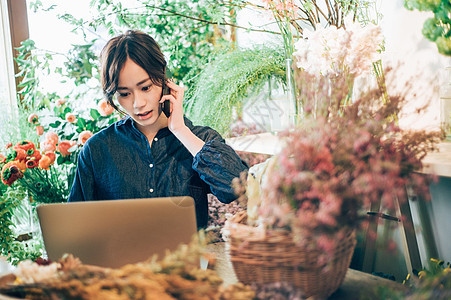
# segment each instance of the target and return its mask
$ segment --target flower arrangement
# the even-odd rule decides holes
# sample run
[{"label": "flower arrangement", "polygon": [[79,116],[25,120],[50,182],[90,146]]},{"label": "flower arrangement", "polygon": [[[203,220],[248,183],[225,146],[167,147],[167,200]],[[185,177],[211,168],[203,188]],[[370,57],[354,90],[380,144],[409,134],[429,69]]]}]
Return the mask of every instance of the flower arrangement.
[{"label": "flower arrangement", "polygon": [[263,0],[264,7],[256,6],[257,8],[266,10],[271,13],[283,39],[283,43],[286,54],[286,58],[291,58],[294,51],[294,42],[300,38],[306,39],[305,30],[316,30],[321,28],[330,26],[332,27],[341,28],[345,26],[344,17],[349,16],[354,20],[357,19],[367,24],[368,18],[365,13],[366,9],[374,4],[372,0],[346,1],[320,1],[298,0]]},{"label": "flower arrangement", "polygon": [[[1,169],[1,182],[9,187],[17,181],[28,190],[33,200],[41,203],[45,203],[63,201],[67,191],[67,186],[64,186],[57,176],[53,166],[56,159],[56,155],[54,151],[41,152],[32,141],[19,141],[16,145],[7,144],[7,156],[2,154],[0,163]],[[63,143],[59,150],[63,156],[67,151]]]},{"label": "flower arrangement", "polygon": [[334,74],[334,86],[326,84],[323,89],[317,82],[325,82],[325,76],[314,76],[301,69],[296,79],[299,86],[303,87],[306,98],[322,108],[321,113],[307,115],[302,125],[279,135],[284,145],[282,151],[267,162],[263,178],[260,186],[250,186],[247,181],[248,225],[271,229],[287,230],[293,233],[294,241],[300,246],[324,251],[317,263],[326,265],[336,244],[350,231],[360,229],[366,222],[366,212],[372,204],[381,201],[383,208],[393,211],[396,201],[407,201],[407,187],[425,199],[429,199],[428,184],[433,178],[416,172],[422,168],[422,160],[429,151],[436,150],[435,146],[443,137],[441,132],[411,131],[401,129],[397,124],[396,117],[407,100],[401,96],[390,96],[386,102],[385,89],[378,87],[364,93],[358,98],[344,106],[340,104],[348,95],[347,75],[343,73]]},{"label": "flower arrangement", "polygon": [[310,115],[314,117],[332,114],[341,114],[344,107],[349,104],[353,97],[357,97],[354,92],[354,82],[358,76],[374,74],[378,85],[383,90],[382,99],[386,101],[385,83],[380,56],[383,49],[383,37],[380,27],[370,23],[365,26],[355,23],[348,19],[346,29],[332,26],[327,28],[319,28],[314,31],[304,31],[306,38],[298,41],[295,45],[296,52],[293,53],[295,67],[294,71],[296,79],[296,85],[299,91],[298,110],[302,112],[303,116]]},{"label": "flower arrangement", "polygon": [[35,129],[40,141],[40,150],[46,153],[51,152],[57,153],[56,162],[59,167],[56,168],[58,174],[55,174],[59,181],[65,181],[66,191],[62,199],[66,200],[67,196],[72,184],[75,173],[78,154],[82,147],[92,135],[116,121],[118,117],[114,110],[104,99],[100,100],[95,108],[90,108],[86,110],[74,109],[63,99],[58,99],[47,108],[34,113],[30,114],[28,118],[29,124]]},{"label": "flower arrangement", "polygon": [[[369,12],[374,7],[377,13],[375,2],[371,0],[347,1],[340,1],[264,0],[265,7],[258,6],[256,7],[270,11],[282,37],[286,61],[286,86],[291,107],[289,112],[294,118],[289,123],[302,123],[306,113],[315,113],[316,108],[308,107],[307,100],[303,91],[292,78],[292,70],[298,68],[315,75],[326,76],[327,80],[331,82],[331,87],[335,86],[335,78],[339,72],[342,79],[346,78],[348,97],[343,99],[341,106],[351,100],[353,95],[355,78],[361,74],[374,70],[379,85],[384,86],[383,72],[378,54],[383,50],[381,29],[373,23],[377,22],[378,14],[372,19]],[[291,64],[294,59],[296,67]],[[346,73],[347,77],[341,76]]]},{"label": "flower arrangement", "polygon": [[293,54],[296,59],[296,66],[305,70],[312,74],[331,75],[337,75],[344,73],[354,76],[370,72],[372,68],[372,64],[380,59],[381,45],[383,41],[383,36],[380,27],[370,23],[365,26],[355,23],[348,19],[346,30],[344,27],[338,28],[334,26],[323,28],[319,27],[314,31],[304,31],[304,38],[296,42],[294,46],[296,50]]},{"label": "flower arrangement", "polygon": [[90,109],[86,112],[73,110],[64,98],[56,98],[48,107],[29,114],[25,119],[29,126],[24,121],[21,125],[28,131],[36,132],[28,134],[26,138],[17,142],[7,144],[0,152],[0,213],[2,220],[0,227],[0,234],[1,254],[14,264],[27,259],[35,259],[42,255],[42,241],[36,227],[35,204],[40,203],[65,202],[71,188],[75,172],[78,153],[86,142],[93,134],[117,120],[117,116],[113,112],[112,108],[103,100],[99,101],[98,106]]},{"label": "flower arrangement", "polygon": [[[67,107],[60,112],[59,118],[52,117],[53,123],[41,122],[38,114],[33,113],[29,115],[28,120],[31,126],[35,128],[37,135],[42,138],[38,148],[33,142],[25,140],[19,142],[14,145],[10,143],[5,147],[4,154],[0,154],[1,179],[2,183],[10,187],[16,182],[27,190],[32,200],[41,203],[62,202],[66,200],[71,187],[78,152],[86,141],[93,135],[91,130],[84,130],[76,125],[87,124],[83,118],[78,118]],[[60,106],[65,103],[58,103],[55,105]],[[54,112],[59,111],[56,106]],[[98,109],[105,114],[103,109]],[[102,128],[94,128],[98,131]],[[100,116],[101,112],[96,112]]]}]

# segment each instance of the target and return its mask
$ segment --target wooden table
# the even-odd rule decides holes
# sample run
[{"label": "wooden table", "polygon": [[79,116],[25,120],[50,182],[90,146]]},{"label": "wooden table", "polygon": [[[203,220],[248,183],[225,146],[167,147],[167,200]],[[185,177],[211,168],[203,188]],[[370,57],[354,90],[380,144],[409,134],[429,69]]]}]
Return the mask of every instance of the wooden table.
[{"label": "wooden table", "polygon": [[[277,154],[283,148],[283,141],[275,134],[267,132],[265,133],[236,137],[226,139],[226,143],[230,145],[234,150],[255,153],[269,154],[272,155]],[[433,174],[441,176],[451,177],[451,142],[443,142],[438,145],[439,151],[427,154],[423,161],[423,169],[421,172],[428,174]]]},{"label": "wooden table", "polygon": [[[396,290],[404,289],[405,288],[402,284],[386,279],[355,270],[349,268],[343,283],[335,293],[328,298],[331,299],[341,299],[345,300],[362,299],[380,299],[377,293],[377,289],[380,287],[392,288]],[[208,251],[216,256],[215,270],[224,281],[225,285],[233,284],[239,282],[235,274],[229,255],[225,249],[225,243],[216,243],[208,245]]]}]

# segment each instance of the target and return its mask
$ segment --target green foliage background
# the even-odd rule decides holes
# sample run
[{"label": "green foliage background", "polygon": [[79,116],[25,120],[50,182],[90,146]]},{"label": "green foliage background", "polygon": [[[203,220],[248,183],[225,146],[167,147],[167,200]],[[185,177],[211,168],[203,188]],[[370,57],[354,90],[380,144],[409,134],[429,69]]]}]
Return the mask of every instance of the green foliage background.
[{"label": "green foliage background", "polygon": [[433,13],[433,17],[426,20],[423,26],[422,32],[425,37],[436,44],[439,52],[444,55],[451,56],[451,4],[450,0],[405,0],[404,4],[407,9],[412,10],[416,9],[420,11],[428,11]]}]

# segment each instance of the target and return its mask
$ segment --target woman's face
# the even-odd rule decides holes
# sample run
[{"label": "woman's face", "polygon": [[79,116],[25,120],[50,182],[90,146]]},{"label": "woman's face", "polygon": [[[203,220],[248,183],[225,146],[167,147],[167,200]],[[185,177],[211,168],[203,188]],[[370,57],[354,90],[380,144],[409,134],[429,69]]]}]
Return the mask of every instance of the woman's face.
[{"label": "woman's face", "polygon": [[160,117],[159,102],[162,92],[162,87],[153,84],[149,76],[145,70],[129,58],[128,58],[120,71],[117,92],[117,98],[120,105],[135,121],[139,130],[144,133],[152,129],[157,130],[161,128],[160,124],[162,120],[158,121]]}]

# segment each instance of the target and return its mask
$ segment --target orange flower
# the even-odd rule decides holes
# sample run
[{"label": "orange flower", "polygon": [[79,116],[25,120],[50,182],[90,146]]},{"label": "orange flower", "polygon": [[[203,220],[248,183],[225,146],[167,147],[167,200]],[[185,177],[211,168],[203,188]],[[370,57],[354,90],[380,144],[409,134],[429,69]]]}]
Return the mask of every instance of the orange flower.
[{"label": "orange flower", "polygon": [[33,142],[27,141],[23,140],[25,141],[18,142],[13,148],[14,150],[21,149],[25,150],[26,151],[30,149],[35,149],[35,146]]},{"label": "orange flower", "polygon": [[4,163],[6,161],[6,157],[2,154],[0,152],[0,163]]},{"label": "orange flower", "polygon": [[79,134],[78,142],[83,145],[84,145],[89,138],[93,136],[93,133],[90,131],[84,131]]},{"label": "orange flower", "polygon": [[36,127],[36,131],[37,135],[41,136],[42,134],[43,136],[44,130],[43,126],[39,125],[37,126]]},{"label": "orange flower", "polygon": [[56,102],[56,106],[59,107],[65,103],[67,101],[63,99],[58,99]]},{"label": "orange flower", "polygon": [[13,145],[11,142],[9,144],[8,142],[5,146],[6,149],[11,148]]},{"label": "orange flower", "polygon": [[23,149],[18,148],[18,149],[13,150],[15,151],[15,155],[14,160],[21,161],[22,161],[26,160],[27,154],[27,152]]},{"label": "orange flower", "polygon": [[74,114],[70,113],[67,113],[65,117],[66,120],[71,123],[75,123],[77,120]]},{"label": "orange flower", "polygon": [[67,156],[71,154],[68,150],[77,143],[75,141],[71,141],[65,140],[58,144],[57,149],[61,154],[63,156]]},{"label": "orange flower", "polygon": [[33,159],[28,160],[26,163],[27,168],[31,169],[37,167],[38,165],[38,161],[36,159],[32,158]]},{"label": "orange flower", "polygon": [[28,122],[32,124],[37,124],[38,122],[38,116],[35,114],[30,114],[28,118]]},{"label": "orange flower", "polygon": [[16,160],[14,161],[16,166],[23,172],[25,172],[26,168],[27,170],[26,161],[18,161]]},{"label": "orange flower", "polygon": [[56,159],[56,156],[54,152],[52,151],[48,151],[50,152],[46,152],[44,156],[46,156],[50,158],[50,164],[53,164]]},{"label": "orange flower", "polygon": [[49,170],[50,165],[53,163],[50,157],[46,155],[44,155],[39,161],[39,166],[40,168],[45,170]]},{"label": "orange flower", "polygon": [[35,150],[29,149],[27,152],[27,160],[32,159],[36,159],[34,160],[39,161],[41,158],[42,157],[40,152],[39,150]]},{"label": "orange flower", "polygon": [[4,165],[1,172],[1,181],[6,185],[10,186],[18,179],[22,178],[23,174],[18,165],[16,161],[11,161]]},{"label": "orange flower", "polygon": [[50,131],[45,134],[45,141],[54,145],[56,145],[58,143],[59,139],[58,135],[54,132]]},{"label": "orange flower", "polygon": [[103,100],[99,101],[97,109],[101,116],[107,116],[111,115],[114,111],[114,108],[110,105],[108,103],[105,99],[101,99]]}]

